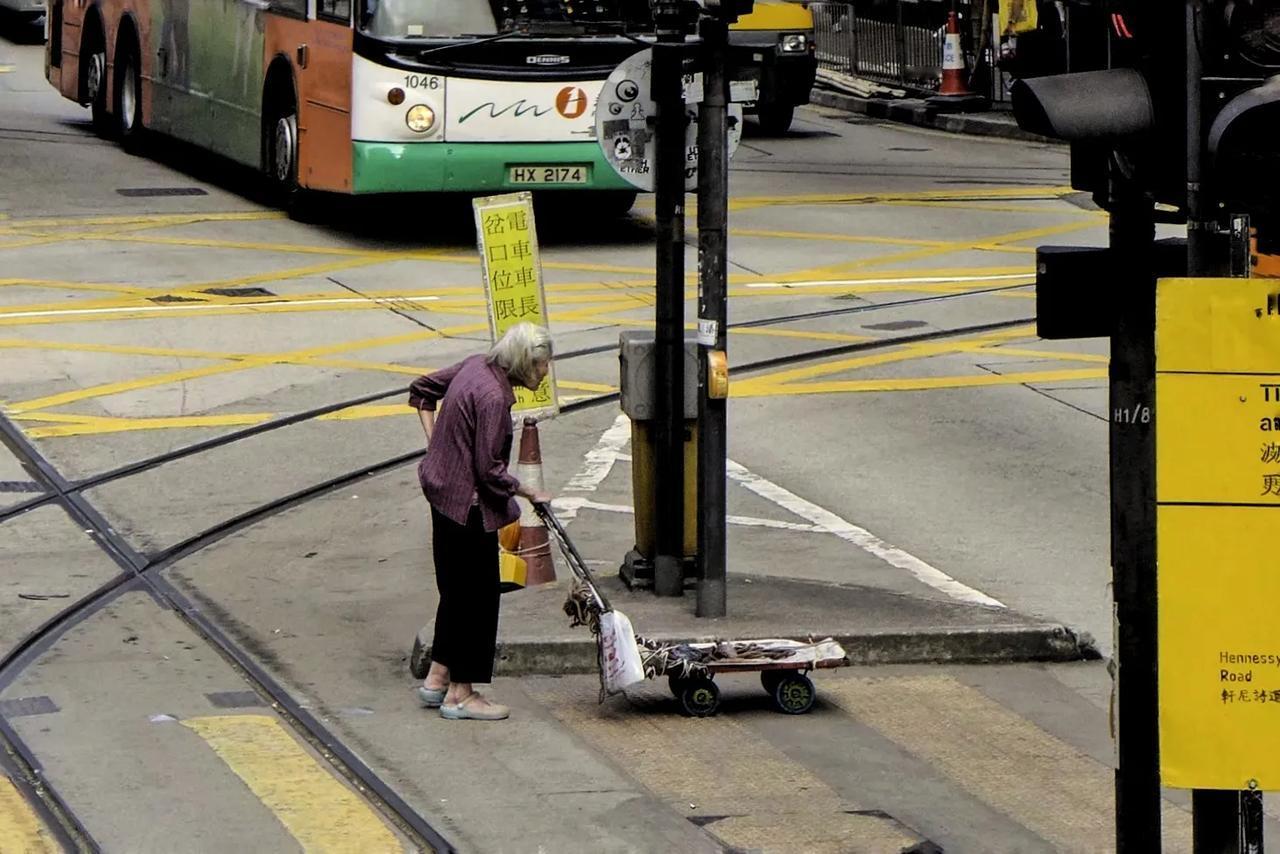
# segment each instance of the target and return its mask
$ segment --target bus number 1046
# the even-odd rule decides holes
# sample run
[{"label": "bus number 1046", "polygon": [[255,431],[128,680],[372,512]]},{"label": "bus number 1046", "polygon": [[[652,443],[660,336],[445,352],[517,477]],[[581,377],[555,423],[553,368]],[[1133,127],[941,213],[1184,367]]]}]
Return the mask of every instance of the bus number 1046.
[{"label": "bus number 1046", "polygon": [[438,90],[442,84],[442,78],[428,75],[409,74],[404,79],[406,88],[419,88],[431,90]]}]

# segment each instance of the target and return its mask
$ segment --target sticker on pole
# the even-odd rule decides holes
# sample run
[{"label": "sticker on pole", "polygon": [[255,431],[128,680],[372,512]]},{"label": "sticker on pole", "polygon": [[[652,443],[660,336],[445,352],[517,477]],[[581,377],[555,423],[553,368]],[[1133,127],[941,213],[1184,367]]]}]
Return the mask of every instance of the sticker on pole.
[{"label": "sticker on pole", "polygon": [[[523,321],[547,328],[547,305],[542,278],[531,194],[527,191],[503,195],[479,198],[473,201],[477,238],[485,284],[491,339],[496,342],[510,327]],[[515,416],[545,418],[560,412],[553,365],[535,392],[518,385],[513,388],[517,399],[511,411]]]},{"label": "sticker on pole", "polygon": [[[647,49],[631,56],[615,68],[603,85],[596,108],[596,134],[604,156],[619,176],[640,190],[654,191],[656,107],[650,96],[652,75],[652,49]],[[702,99],[702,74],[686,73],[684,77],[684,99],[688,121],[685,143],[685,190],[694,190],[697,186],[698,145],[698,104]],[[739,103],[729,103],[728,108],[728,154],[731,158],[741,138],[742,109]]]}]

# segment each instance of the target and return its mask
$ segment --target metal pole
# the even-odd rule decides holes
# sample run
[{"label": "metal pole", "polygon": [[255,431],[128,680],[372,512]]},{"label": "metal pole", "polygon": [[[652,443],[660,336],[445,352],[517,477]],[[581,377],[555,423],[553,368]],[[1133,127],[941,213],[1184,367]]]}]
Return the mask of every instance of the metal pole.
[{"label": "metal pole", "polygon": [[726,270],[727,260],[728,126],[728,81],[726,72],[728,24],[722,17],[714,16],[702,20],[704,91],[699,120],[698,228],[699,232],[699,335],[710,334],[699,345],[698,500],[698,542],[699,580],[696,614],[700,617],[721,617],[726,615],[726,514],[727,400],[709,398],[708,355],[712,350],[726,350],[727,296]]},{"label": "metal pole", "polygon": [[1117,328],[1113,335],[1110,368],[1110,461],[1113,583],[1117,625],[1116,641],[1118,718],[1117,731],[1118,766],[1115,776],[1117,854],[1158,850],[1161,824],[1158,734],[1155,485],[1155,300],[1153,268],[1154,208],[1152,200],[1117,177],[1114,184],[1109,237],[1120,283]]},{"label": "metal pole", "polygon": [[[1186,0],[1186,180],[1187,194],[1188,276],[1224,276],[1230,274],[1231,261],[1227,246],[1217,236],[1217,213],[1209,207],[1203,185],[1202,77],[1203,70],[1198,38],[1201,9],[1201,0]],[[1193,851],[1197,854],[1234,854],[1240,850],[1240,795],[1238,791],[1197,789],[1192,791],[1193,831]]]},{"label": "metal pole", "polygon": [[684,488],[684,384],[683,380],[684,274],[684,173],[686,121],[682,90],[682,60],[684,35],[677,29],[659,29],[659,42],[653,48],[652,97],[657,108],[655,182],[655,203],[657,226],[656,268],[655,347],[656,458],[655,593],[660,596],[678,596],[683,594]]}]

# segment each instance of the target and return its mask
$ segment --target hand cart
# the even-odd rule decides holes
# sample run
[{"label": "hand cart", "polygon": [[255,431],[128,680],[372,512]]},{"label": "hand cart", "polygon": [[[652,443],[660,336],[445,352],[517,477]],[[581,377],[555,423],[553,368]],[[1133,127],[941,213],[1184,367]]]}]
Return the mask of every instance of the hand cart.
[{"label": "hand cart", "polygon": [[[720,691],[714,680],[717,674],[758,672],[763,686],[780,712],[801,715],[811,710],[816,700],[816,690],[808,673],[814,670],[847,666],[849,661],[842,647],[830,638],[817,641],[774,639],[676,644],[666,644],[646,639],[637,634],[635,640],[642,660],[646,679],[667,676],[670,689],[686,715],[701,717],[716,714],[720,704]],[[565,530],[548,505],[542,504],[534,506],[558,546],[577,581],[564,607],[573,625],[588,625],[600,640],[599,616],[613,609],[607,598],[598,588],[590,571]],[[602,670],[602,700],[605,695]]]}]

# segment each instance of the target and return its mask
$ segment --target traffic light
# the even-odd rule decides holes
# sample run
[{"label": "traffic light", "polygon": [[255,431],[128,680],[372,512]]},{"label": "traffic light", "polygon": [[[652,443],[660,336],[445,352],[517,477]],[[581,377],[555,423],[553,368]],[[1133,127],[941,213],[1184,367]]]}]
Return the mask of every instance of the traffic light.
[{"label": "traffic light", "polygon": [[[1280,0],[1194,0],[1185,4],[1163,0],[1070,0],[1068,74],[1016,81],[1011,94],[1015,115],[1023,128],[1072,143],[1072,182],[1076,188],[1103,195],[1110,167],[1166,205],[1186,213],[1188,154],[1202,153],[1201,191],[1214,208],[1265,220],[1275,217],[1280,177],[1280,142],[1273,130],[1280,119],[1280,81],[1267,81],[1280,71]],[[1188,123],[1197,117],[1188,93],[1199,91],[1199,126],[1188,134]]]}]

